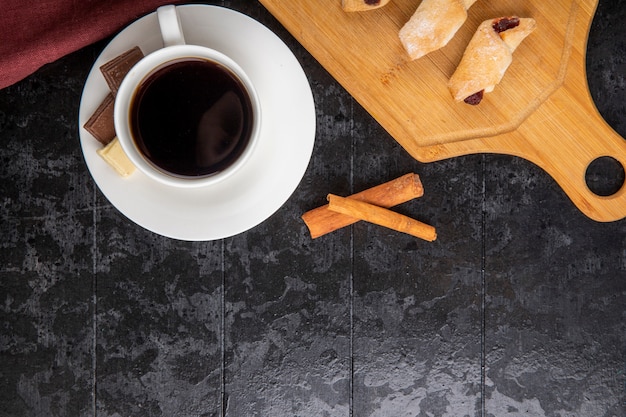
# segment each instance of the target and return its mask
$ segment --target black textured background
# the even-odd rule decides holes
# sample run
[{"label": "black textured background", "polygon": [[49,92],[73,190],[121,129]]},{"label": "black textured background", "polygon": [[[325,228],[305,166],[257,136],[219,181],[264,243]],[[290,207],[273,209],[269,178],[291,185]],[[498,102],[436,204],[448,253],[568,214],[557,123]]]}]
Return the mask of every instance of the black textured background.
[{"label": "black textured background", "polygon": [[[582,215],[547,174],[529,162],[510,156],[475,155],[426,164],[415,161],[351,98],[258,2],[247,0],[212,2],[241,11],[266,24],[288,44],[306,70],[317,106],[317,137],[313,156],[303,181],[288,202],[268,220],[246,233],[220,241],[190,243],[168,239],[139,228],[119,213],[99,192],[88,172],[80,150],[77,123],[79,99],[89,69],[108,40],[94,44],[45,67],[27,79],[0,92],[0,416],[394,416],[472,416],[626,417],[626,220],[599,224]],[[360,223],[312,241],[299,215],[323,203],[327,192],[346,195],[412,171],[421,175],[426,196],[400,206],[397,210],[437,226],[439,239],[430,243]],[[590,88],[601,114],[622,136],[626,136],[626,1],[601,0],[589,39],[588,72]],[[595,170],[590,181],[609,188],[621,185],[624,171],[607,164]]]}]

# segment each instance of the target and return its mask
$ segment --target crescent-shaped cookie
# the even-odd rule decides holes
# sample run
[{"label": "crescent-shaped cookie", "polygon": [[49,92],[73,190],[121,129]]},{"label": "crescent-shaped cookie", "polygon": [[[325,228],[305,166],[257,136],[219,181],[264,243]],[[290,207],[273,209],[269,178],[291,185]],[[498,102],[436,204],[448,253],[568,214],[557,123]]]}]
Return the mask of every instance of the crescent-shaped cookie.
[{"label": "crescent-shaped cookie", "polygon": [[413,15],[400,30],[399,37],[407,53],[412,60],[418,59],[429,53],[439,49],[446,45],[454,36],[467,19],[467,11],[477,0],[423,0]]},{"label": "crescent-shaped cookie", "polygon": [[448,85],[450,92],[456,101],[465,101],[469,104],[479,104],[484,92],[491,92],[503,77],[512,61],[513,52],[519,45],[536,27],[536,21],[531,18],[503,17],[484,21],[480,25],[470,41],[456,70],[450,79]]}]

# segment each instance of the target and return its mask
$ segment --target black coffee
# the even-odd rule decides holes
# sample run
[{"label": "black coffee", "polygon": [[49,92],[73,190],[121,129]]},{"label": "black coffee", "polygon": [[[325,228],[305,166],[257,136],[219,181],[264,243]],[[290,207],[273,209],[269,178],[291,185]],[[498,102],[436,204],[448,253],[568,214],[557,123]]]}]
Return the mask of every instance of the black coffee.
[{"label": "black coffee", "polygon": [[231,71],[219,64],[206,60],[192,58],[174,61],[158,69],[144,80],[132,100],[130,111],[131,132],[138,147],[155,166],[171,174],[184,177],[203,177],[218,173],[234,163],[244,150],[250,140],[253,118],[251,100],[243,85]]}]

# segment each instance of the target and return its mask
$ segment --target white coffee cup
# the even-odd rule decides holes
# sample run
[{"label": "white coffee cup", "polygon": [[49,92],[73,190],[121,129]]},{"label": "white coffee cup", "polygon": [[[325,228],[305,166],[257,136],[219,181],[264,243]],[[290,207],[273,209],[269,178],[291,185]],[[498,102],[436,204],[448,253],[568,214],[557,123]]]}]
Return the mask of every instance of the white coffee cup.
[{"label": "white coffee cup", "polygon": [[[163,48],[147,55],[136,64],[123,79],[115,99],[114,117],[116,133],[124,151],[134,165],[147,176],[161,183],[182,188],[207,186],[231,176],[248,162],[259,140],[261,124],[261,107],[255,87],[244,71],[233,59],[218,51],[202,46],[186,44],[176,6],[170,5],[157,8],[157,15],[164,44]],[[173,72],[174,65],[185,66],[187,62],[199,62],[200,67],[217,66],[231,75],[244,94],[235,99],[233,94],[226,93],[209,108],[201,111],[203,127],[197,128],[196,116],[193,123],[183,129],[170,126],[160,127],[168,121],[168,117],[152,117],[149,121],[141,118],[149,110],[141,110],[140,97],[150,97],[142,93],[158,83],[152,81],[168,68]],[[185,159],[180,158],[173,161],[167,161],[170,148],[174,154],[194,137],[206,142],[197,144],[195,148],[189,145],[185,155],[198,152],[188,159],[207,169],[199,169],[198,174],[185,172]],[[204,156],[216,153],[207,151],[208,147],[215,148],[215,144],[209,142],[219,140],[228,145],[219,145],[226,149],[236,149],[230,153],[224,152],[224,162],[210,164],[217,159]],[[168,96],[168,100],[156,100],[144,99],[146,108],[165,111],[152,104],[162,102],[175,109],[182,109],[182,104],[174,104],[178,98],[172,99]],[[175,133],[170,137],[164,134],[156,142],[147,132],[165,132],[170,130]],[[208,84],[211,77],[203,75],[205,88],[198,89],[199,93],[214,90],[213,86]],[[162,144],[167,139],[168,152],[157,147],[154,143]],[[244,114],[235,125],[233,113]],[[220,132],[215,139],[204,132]],[[179,90],[171,81],[172,88],[168,91],[175,92]],[[209,99],[202,97],[198,102],[205,103]],[[188,129],[196,134],[181,134]],[[141,130],[141,126],[151,128]]]}]

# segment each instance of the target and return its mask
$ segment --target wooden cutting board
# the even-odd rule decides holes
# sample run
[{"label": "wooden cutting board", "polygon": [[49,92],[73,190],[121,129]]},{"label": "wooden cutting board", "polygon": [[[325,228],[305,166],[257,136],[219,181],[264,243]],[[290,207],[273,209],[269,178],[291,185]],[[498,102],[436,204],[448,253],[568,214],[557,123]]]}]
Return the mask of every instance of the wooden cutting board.
[{"label": "wooden cutting board", "polygon": [[[341,0],[259,0],[386,130],[417,160],[427,162],[474,153],[502,153],[522,157],[540,166],[553,177],[582,212],[596,221],[613,221],[626,217],[626,185],[610,197],[600,197],[589,190],[584,179],[588,165],[599,157],[612,156],[626,168],[626,141],[611,128],[598,113],[589,92],[586,79],[585,60],[587,36],[598,0],[479,0],[470,8],[467,22],[447,46],[416,61],[409,60],[398,38],[398,31],[411,16],[419,4],[419,0],[393,0],[382,8],[373,11],[346,13],[341,8]],[[453,102],[447,87],[447,81],[455,69],[470,38],[483,20],[510,15],[535,18],[538,28],[515,50],[513,62],[499,85],[477,106]]]}]

